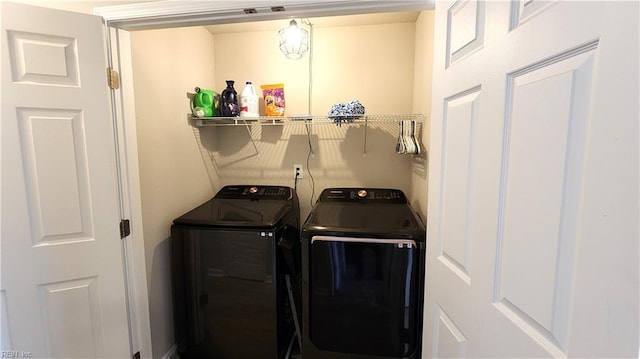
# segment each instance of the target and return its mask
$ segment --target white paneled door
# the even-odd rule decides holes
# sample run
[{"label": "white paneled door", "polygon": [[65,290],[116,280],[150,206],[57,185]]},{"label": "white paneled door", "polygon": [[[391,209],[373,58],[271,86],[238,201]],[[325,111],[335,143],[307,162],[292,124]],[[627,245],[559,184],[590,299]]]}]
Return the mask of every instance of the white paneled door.
[{"label": "white paneled door", "polygon": [[430,163],[427,267],[424,333],[424,357],[638,357],[639,332],[638,162],[638,89],[639,3],[607,1],[485,1],[436,2],[434,90]]},{"label": "white paneled door", "polygon": [[2,2],[2,59],[1,80],[2,106],[1,129],[1,292],[2,338],[1,347],[3,357],[76,358],[128,358],[130,354],[122,252],[119,231],[119,213],[113,128],[108,103],[103,26],[99,17],[58,11]]}]

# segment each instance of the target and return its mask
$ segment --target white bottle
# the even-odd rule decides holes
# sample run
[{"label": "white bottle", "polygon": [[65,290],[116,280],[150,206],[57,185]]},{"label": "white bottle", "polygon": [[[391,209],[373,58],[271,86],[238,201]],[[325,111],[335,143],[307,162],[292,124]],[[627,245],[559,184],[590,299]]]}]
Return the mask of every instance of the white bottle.
[{"label": "white bottle", "polygon": [[250,81],[247,81],[243,90],[240,96],[240,117],[259,117],[259,99],[256,93],[255,89]]}]

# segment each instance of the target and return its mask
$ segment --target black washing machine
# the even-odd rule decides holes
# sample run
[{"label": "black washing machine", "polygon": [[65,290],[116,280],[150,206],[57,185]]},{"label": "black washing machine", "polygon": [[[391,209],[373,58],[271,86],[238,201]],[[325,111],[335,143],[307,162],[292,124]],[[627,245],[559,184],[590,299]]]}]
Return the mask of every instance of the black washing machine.
[{"label": "black washing machine", "polygon": [[171,230],[172,275],[175,333],[180,358],[205,358],[228,359],[257,358],[285,358],[293,339],[295,325],[290,303],[291,291],[287,291],[285,276],[300,276],[299,203],[295,191],[287,186],[225,186],[209,201],[174,220]]},{"label": "black washing machine", "polygon": [[381,189],[331,188],[323,191],[303,226],[301,234],[302,253],[303,333],[303,359],[421,358],[426,228],[408,202],[403,192],[396,189]]}]

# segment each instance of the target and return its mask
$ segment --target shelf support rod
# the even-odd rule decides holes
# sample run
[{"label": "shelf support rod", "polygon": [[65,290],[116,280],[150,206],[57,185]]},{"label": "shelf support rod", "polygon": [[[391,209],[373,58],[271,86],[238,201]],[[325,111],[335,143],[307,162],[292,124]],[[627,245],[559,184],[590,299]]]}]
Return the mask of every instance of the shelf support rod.
[{"label": "shelf support rod", "polygon": [[309,150],[312,157],[315,157],[315,154],[312,146],[311,139],[311,135],[310,131],[311,125],[310,127],[309,121],[305,121],[305,126],[307,134],[308,142],[309,146]]},{"label": "shelf support rod", "polygon": [[256,153],[257,157],[260,157],[260,154],[252,135],[250,128],[246,120],[243,120],[245,127],[247,131],[252,144]]},{"label": "shelf support rod", "polygon": [[368,124],[368,120],[366,116],[365,117],[365,125],[364,134],[363,153],[363,158],[366,158],[367,154],[367,136]]}]

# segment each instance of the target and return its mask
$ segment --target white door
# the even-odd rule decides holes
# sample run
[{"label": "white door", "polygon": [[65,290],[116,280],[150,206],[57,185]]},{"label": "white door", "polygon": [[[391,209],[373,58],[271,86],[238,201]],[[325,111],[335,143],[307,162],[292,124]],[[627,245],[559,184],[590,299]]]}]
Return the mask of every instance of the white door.
[{"label": "white door", "polygon": [[17,351],[6,355],[71,358],[130,358],[122,248],[119,232],[119,208],[117,188],[114,136],[108,103],[103,27],[99,17],[2,2],[1,137],[1,164],[2,172],[1,197],[1,277],[0,308],[2,319],[2,351]]},{"label": "white door", "polygon": [[425,357],[637,357],[639,336],[638,205],[638,115],[638,2],[586,1],[478,1],[436,2],[434,84],[429,185],[428,252],[423,352]]}]

